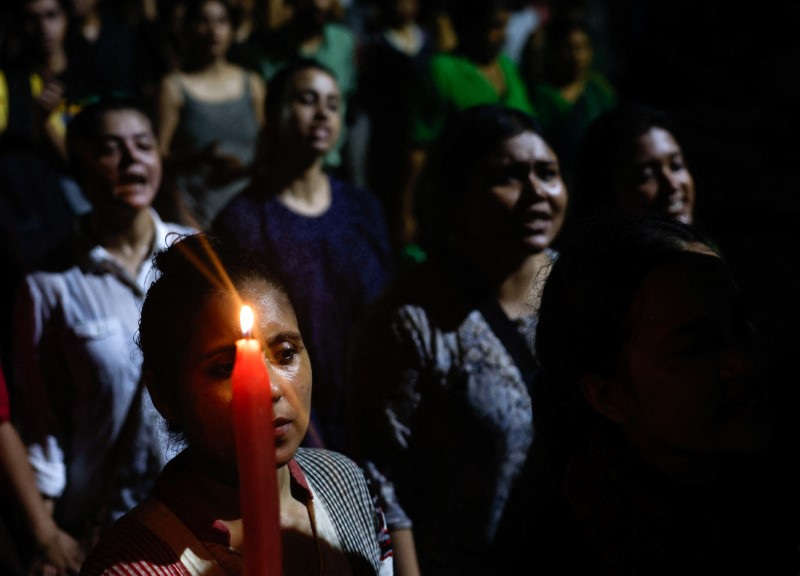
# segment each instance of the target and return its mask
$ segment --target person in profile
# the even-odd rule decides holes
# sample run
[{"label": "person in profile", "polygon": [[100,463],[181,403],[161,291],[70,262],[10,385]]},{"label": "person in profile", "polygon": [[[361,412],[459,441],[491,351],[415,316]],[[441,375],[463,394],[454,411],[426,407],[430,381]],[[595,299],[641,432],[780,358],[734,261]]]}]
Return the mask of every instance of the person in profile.
[{"label": "person in profile", "polygon": [[541,363],[533,394],[539,442],[547,465],[529,470],[532,475],[547,469],[552,474],[555,517],[535,513],[534,500],[514,500],[515,515],[504,532],[512,564],[515,549],[567,561],[572,567],[619,575],[695,573],[796,574],[798,533],[791,520],[797,513],[796,480],[776,439],[759,342],[730,268],[703,236],[686,225],[657,216],[635,217],[619,216],[591,219],[561,249],[544,286],[534,347]]}]

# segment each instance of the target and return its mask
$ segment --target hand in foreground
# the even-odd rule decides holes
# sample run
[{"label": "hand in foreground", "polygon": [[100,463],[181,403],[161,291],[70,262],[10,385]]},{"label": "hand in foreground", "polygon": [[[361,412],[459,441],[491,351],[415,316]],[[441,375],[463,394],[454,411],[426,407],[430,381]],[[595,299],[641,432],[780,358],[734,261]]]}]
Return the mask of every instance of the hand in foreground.
[{"label": "hand in foreground", "polygon": [[45,542],[40,542],[39,552],[28,571],[29,576],[72,576],[78,574],[85,557],[85,553],[79,542],[67,533],[56,527],[49,539]]}]

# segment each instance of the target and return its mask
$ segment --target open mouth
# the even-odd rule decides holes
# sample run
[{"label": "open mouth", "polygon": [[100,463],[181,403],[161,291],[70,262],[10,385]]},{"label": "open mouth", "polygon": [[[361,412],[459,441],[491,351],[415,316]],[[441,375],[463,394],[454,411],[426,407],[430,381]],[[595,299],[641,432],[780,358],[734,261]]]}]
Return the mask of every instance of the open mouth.
[{"label": "open mouth", "polygon": [[122,185],[135,185],[146,184],[148,181],[147,177],[142,174],[133,173],[129,174],[126,174],[121,177],[119,183]]}]

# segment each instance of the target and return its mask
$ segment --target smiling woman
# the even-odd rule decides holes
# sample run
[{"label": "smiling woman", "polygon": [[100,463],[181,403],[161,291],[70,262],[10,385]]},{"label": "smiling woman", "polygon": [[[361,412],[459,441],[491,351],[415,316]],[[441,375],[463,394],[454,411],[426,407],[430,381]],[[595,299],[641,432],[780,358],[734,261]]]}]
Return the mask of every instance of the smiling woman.
[{"label": "smiling woman", "polygon": [[[182,436],[186,448],[165,467],[150,498],[114,525],[85,562],[81,575],[120,574],[149,575],[226,573],[242,573],[244,535],[233,417],[231,376],[236,355],[236,342],[241,336],[239,313],[243,302],[253,307],[256,323],[252,333],[265,352],[271,387],[282,540],[283,573],[287,576],[315,574],[391,575],[392,567],[391,551],[381,513],[374,507],[362,472],[351,460],[332,451],[299,448],[309,424],[312,376],[309,358],[290,299],[282,282],[258,255],[202,234],[183,239],[156,259],[161,276],[148,293],[141,314],[139,344],[142,352],[144,378],[155,405],[174,431]],[[202,560],[202,571],[192,560]]]},{"label": "smiling woman", "polygon": [[693,175],[666,115],[647,107],[632,103],[624,103],[597,117],[589,127],[584,138],[577,174],[574,217],[578,220],[601,211],[617,211],[629,214],[659,214],[672,220],[691,225],[695,224],[696,189]]}]

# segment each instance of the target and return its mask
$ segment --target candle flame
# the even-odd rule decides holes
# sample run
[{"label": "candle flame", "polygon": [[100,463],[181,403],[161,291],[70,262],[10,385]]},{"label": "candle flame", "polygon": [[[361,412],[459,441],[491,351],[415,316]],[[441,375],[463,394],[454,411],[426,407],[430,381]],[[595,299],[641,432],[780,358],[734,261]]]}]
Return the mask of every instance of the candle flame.
[{"label": "candle flame", "polygon": [[250,337],[254,322],[254,315],[253,311],[250,306],[244,305],[241,310],[240,315],[240,322],[242,331],[245,337]]}]

